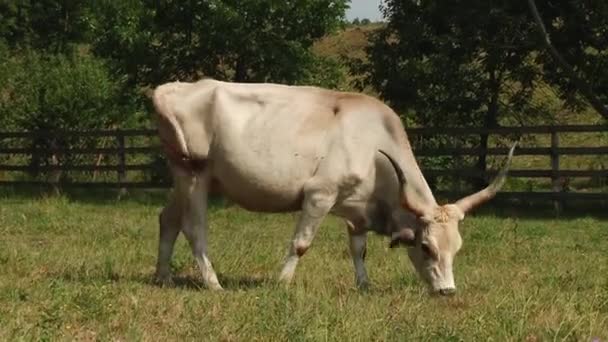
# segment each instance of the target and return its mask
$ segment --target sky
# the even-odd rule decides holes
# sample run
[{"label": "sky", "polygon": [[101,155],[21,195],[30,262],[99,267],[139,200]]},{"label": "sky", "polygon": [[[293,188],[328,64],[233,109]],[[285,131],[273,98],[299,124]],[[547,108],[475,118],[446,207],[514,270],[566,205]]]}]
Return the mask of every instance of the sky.
[{"label": "sky", "polygon": [[382,0],[351,0],[350,9],[346,13],[347,19],[352,21],[355,18],[363,19],[366,18],[370,19],[372,21],[377,21],[382,18],[381,14],[379,10],[379,5]]}]

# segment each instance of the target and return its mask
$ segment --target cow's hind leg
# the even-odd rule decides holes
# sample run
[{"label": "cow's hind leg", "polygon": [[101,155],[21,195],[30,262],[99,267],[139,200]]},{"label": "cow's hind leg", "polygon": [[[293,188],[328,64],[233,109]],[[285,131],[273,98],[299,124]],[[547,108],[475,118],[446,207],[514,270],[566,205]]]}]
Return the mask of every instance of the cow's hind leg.
[{"label": "cow's hind leg", "polygon": [[364,233],[354,232],[349,223],[348,222],[349,244],[350,250],[355,270],[355,279],[357,287],[361,289],[367,289],[369,286],[369,282],[367,273],[364,262],[367,246],[367,236],[365,232]]},{"label": "cow's hind leg", "polygon": [[301,215],[298,221],[288,252],[279,280],[285,283],[290,283],[292,279],[299,260],[305,253],[310,246],[318,228],[322,221],[334,205],[336,197],[336,193],[329,191],[326,187],[312,188],[305,189],[305,193]]},{"label": "cow's hind leg", "polygon": [[161,284],[171,284],[170,260],[172,255],[175,241],[180,230],[184,233],[191,247],[195,259],[201,271],[205,285],[212,289],[222,289],[207,254],[207,200],[209,184],[209,176],[204,172],[195,174],[175,167],[172,169],[175,188],[170,201],[159,216],[160,232],[156,279]]},{"label": "cow's hind leg", "polygon": [[184,211],[182,217],[182,229],[191,247],[193,255],[201,271],[204,283],[209,289],[218,290],[222,289],[207,253],[207,203],[210,180],[209,176],[207,172],[201,172],[192,177],[192,183],[187,192],[187,198],[184,204]]}]

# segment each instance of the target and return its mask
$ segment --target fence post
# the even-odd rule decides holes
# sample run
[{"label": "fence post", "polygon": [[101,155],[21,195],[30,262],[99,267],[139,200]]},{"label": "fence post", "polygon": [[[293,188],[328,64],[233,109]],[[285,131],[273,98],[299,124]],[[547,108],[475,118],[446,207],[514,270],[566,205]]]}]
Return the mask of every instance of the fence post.
[{"label": "fence post", "polygon": [[[47,175],[47,179],[52,185],[52,190],[55,195],[61,195],[61,183],[60,185],[61,177],[63,172],[62,167],[60,160],[58,156],[59,152],[56,150],[59,148],[57,139],[52,139],[51,137],[53,134],[49,131],[44,131],[41,136],[44,137],[44,140],[47,151],[44,155],[46,160],[48,161],[49,171]],[[36,148],[40,148],[38,145]]]},{"label": "fence post", "polygon": [[119,150],[118,155],[118,181],[121,185],[119,192],[119,198],[126,193],[126,188],[122,185],[126,180],[126,159],[125,142],[125,138],[121,130],[116,131],[116,136]]},{"label": "fence post", "polygon": [[[559,136],[557,131],[553,127],[551,130],[551,152],[552,182],[552,189],[555,194],[559,194],[562,189],[560,182],[559,175],[559,154],[558,150],[559,146]],[[556,216],[559,216],[563,208],[563,204],[561,199],[556,198],[553,202]]]}]

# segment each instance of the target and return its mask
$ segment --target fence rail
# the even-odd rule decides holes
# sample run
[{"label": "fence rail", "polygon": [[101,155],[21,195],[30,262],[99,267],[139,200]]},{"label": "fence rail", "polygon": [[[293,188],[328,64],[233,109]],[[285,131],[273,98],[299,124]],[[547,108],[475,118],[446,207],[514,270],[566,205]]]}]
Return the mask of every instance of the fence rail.
[{"label": "fence rail", "polygon": [[[146,173],[158,171],[159,164],[150,161],[151,157],[161,155],[156,130],[144,129],[118,130],[64,132],[0,132],[0,185],[57,185],[63,187],[138,188],[162,188],[170,186],[170,180],[129,179],[126,173],[135,171]],[[522,199],[544,199],[558,201],[577,199],[608,200],[608,192],[566,192],[560,182],[565,178],[590,177],[608,179],[608,169],[592,170],[560,168],[560,156],[608,156],[608,146],[588,146],[560,147],[560,134],[571,133],[608,133],[608,125],[570,125],[562,126],[509,127],[485,128],[411,128],[407,130],[411,140],[414,142],[425,137],[452,137],[488,135],[495,136],[519,137],[523,135],[550,135],[550,147],[537,147],[521,146],[516,151],[516,156],[548,156],[551,162],[544,169],[514,169],[508,174],[513,178],[545,178],[551,180],[551,191],[522,191],[502,192],[498,197]],[[417,158],[434,157],[458,157],[503,156],[507,154],[509,149],[505,147],[480,148],[476,147],[457,147],[433,148],[418,146],[414,143],[415,154]],[[33,181],[23,177],[10,177],[5,174],[25,174],[33,172],[60,173],[68,172],[115,172],[113,180],[104,179],[100,181],[82,180],[67,182],[57,178]],[[481,170],[473,168],[422,168],[426,177],[479,178],[488,179],[496,174],[496,170]],[[48,145],[29,148],[22,146],[33,146],[34,140],[51,141],[58,138],[105,139],[106,145],[95,144],[91,147],[71,147]],[[48,158],[52,156],[58,158],[75,155],[112,159],[113,163],[64,163],[57,161],[43,165],[31,165],[27,160]],[[128,141],[132,139],[144,139],[147,143],[143,146],[134,146]],[[147,157],[147,162],[132,162],[134,155]],[[458,191],[438,191],[445,194],[456,194]],[[6,160],[18,160],[18,163],[10,163]]]}]

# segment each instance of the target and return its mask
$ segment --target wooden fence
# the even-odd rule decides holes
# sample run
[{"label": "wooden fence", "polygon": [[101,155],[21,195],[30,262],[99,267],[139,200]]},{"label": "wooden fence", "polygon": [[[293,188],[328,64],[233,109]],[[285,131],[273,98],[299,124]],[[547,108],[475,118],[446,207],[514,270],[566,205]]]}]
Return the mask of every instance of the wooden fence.
[{"label": "wooden fence", "polygon": [[[160,156],[160,147],[157,141],[157,131],[148,129],[138,130],[79,131],[61,132],[6,132],[0,133],[0,157],[8,155],[19,161],[17,164],[0,163],[0,172],[5,172],[26,174],[37,173],[47,173],[47,180],[16,180],[12,177],[7,180],[0,178],[0,185],[58,185],[62,187],[132,188],[162,188],[171,186],[170,182],[137,180],[129,180],[126,172],[135,171],[147,173],[157,169],[158,165],[149,162],[128,162],[128,156]],[[51,141],[59,137],[105,140],[107,146],[103,147],[84,147],[70,148],[51,146],[21,147],[5,147],[7,140],[22,140],[16,145],[23,146],[32,146],[36,140]],[[88,163],[84,162],[64,164],[60,162],[43,165],[29,165],[25,160],[40,157],[52,160],[51,156],[75,156],[73,155],[105,157],[113,162]],[[102,181],[87,180],[65,181],[53,179],[54,174],[59,173],[63,174],[68,172],[114,173],[113,181],[106,178]],[[143,146],[134,146],[126,141],[134,138],[143,138],[149,143]],[[14,158],[17,155],[25,158]]]},{"label": "wooden fence", "polygon": [[[0,133],[0,185],[51,185],[63,187],[142,188],[162,188],[170,186],[170,179],[152,179],[149,174],[166,172],[163,165],[156,130],[118,130],[112,131],[69,132],[10,132]],[[545,147],[528,147],[524,142],[516,151],[515,161],[519,156],[548,156],[550,161],[545,168],[522,169],[512,168],[508,177],[519,179],[543,179],[551,185],[548,189],[537,191],[503,191],[498,195],[503,198],[524,199],[544,199],[558,202],[572,199],[595,200],[608,200],[607,186],[600,186],[592,191],[569,190],[563,186],[564,180],[575,178],[598,178],[603,185],[608,179],[608,168],[592,169],[565,169],[560,166],[560,158],[564,156],[595,156],[594,159],[608,157],[608,146],[598,143],[596,147],[585,147],[581,146],[567,147],[560,146],[560,135],[593,133],[602,135],[608,133],[608,126],[575,126],[504,127],[494,128],[412,128],[407,130],[414,147],[417,159],[432,158],[475,158],[481,156],[504,156],[509,152],[506,142],[503,147],[477,148],[448,146],[428,148],[418,143],[429,138],[445,137],[454,139],[487,135],[503,141],[524,136],[544,137],[550,144]],[[443,177],[457,179],[488,179],[496,174],[496,170],[483,171],[470,167],[423,167],[423,172],[428,179]],[[63,148],[47,143],[59,139],[88,139],[90,146]],[[437,191],[447,197],[462,195],[457,189],[442,189]],[[77,162],[63,162],[68,156],[80,156]],[[33,159],[43,160],[47,163],[31,164]],[[81,173],[79,177],[65,178],[71,173]],[[138,172],[140,176],[127,176],[132,172]],[[98,173],[103,173],[105,177],[93,177]],[[37,173],[38,177],[32,177],[32,173]]]}]

